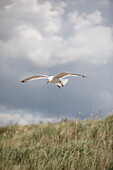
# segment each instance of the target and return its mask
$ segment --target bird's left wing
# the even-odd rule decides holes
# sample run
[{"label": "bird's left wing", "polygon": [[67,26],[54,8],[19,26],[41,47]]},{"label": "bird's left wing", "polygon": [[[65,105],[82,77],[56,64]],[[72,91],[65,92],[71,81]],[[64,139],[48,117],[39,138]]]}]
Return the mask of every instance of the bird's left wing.
[{"label": "bird's left wing", "polygon": [[44,75],[36,75],[29,77],[21,81],[21,83],[26,83],[31,80],[42,79],[48,79],[48,76]]},{"label": "bird's left wing", "polygon": [[87,76],[83,75],[77,74],[65,72],[63,72],[55,76],[54,77],[58,79],[70,76],[79,76],[85,78]]}]

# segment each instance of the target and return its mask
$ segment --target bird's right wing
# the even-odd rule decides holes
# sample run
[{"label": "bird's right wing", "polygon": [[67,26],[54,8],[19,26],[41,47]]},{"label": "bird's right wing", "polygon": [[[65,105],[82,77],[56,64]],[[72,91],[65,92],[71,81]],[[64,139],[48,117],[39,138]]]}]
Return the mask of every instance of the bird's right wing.
[{"label": "bird's right wing", "polygon": [[31,80],[42,79],[48,79],[48,76],[44,75],[36,75],[29,77],[21,81],[21,83],[26,83]]}]

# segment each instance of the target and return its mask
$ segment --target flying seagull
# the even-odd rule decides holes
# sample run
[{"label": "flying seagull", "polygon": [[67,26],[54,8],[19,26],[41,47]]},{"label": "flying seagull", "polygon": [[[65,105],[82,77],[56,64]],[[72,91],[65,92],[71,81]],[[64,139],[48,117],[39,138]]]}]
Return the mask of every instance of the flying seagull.
[{"label": "flying seagull", "polygon": [[27,78],[21,81],[21,83],[26,83],[30,81],[31,80],[42,79],[46,79],[47,81],[46,82],[47,84],[50,83],[56,84],[59,89],[62,85],[63,88],[64,86],[68,81],[68,79],[62,79],[69,76],[76,76],[80,77],[85,78],[86,76],[78,74],[71,73],[65,72],[61,72],[61,73],[55,76],[40,75],[35,75]]}]

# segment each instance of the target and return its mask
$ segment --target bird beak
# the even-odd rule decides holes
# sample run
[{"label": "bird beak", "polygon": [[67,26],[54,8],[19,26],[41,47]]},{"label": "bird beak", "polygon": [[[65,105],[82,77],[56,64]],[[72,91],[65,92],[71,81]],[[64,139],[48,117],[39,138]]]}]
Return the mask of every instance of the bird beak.
[{"label": "bird beak", "polygon": [[49,80],[45,82],[48,84],[49,82]]}]

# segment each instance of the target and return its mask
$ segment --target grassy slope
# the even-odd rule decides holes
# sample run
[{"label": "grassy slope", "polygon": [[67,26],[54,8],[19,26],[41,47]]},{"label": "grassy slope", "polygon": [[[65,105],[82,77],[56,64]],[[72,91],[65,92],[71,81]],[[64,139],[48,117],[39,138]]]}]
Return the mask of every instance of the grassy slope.
[{"label": "grassy slope", "polygon": [[84,121],[73,121],[61,122],[54,124],[50,123],[46,124],[35,125],[29,126],[20,126],[16,125],[5,127],[0,128],[0,169],[7,170],[13,169],[17,170],[21,169],[22,170],[27,169],[36,170],[34,169],[43,170],[86,170],[84,169],[91,170],[89,169],[96,170],[102,170],[106,169],[113,170],[113,159],[112,161],[113,155],[113,114],[104,119],[98,120],[93,120],[89,119]]}]

